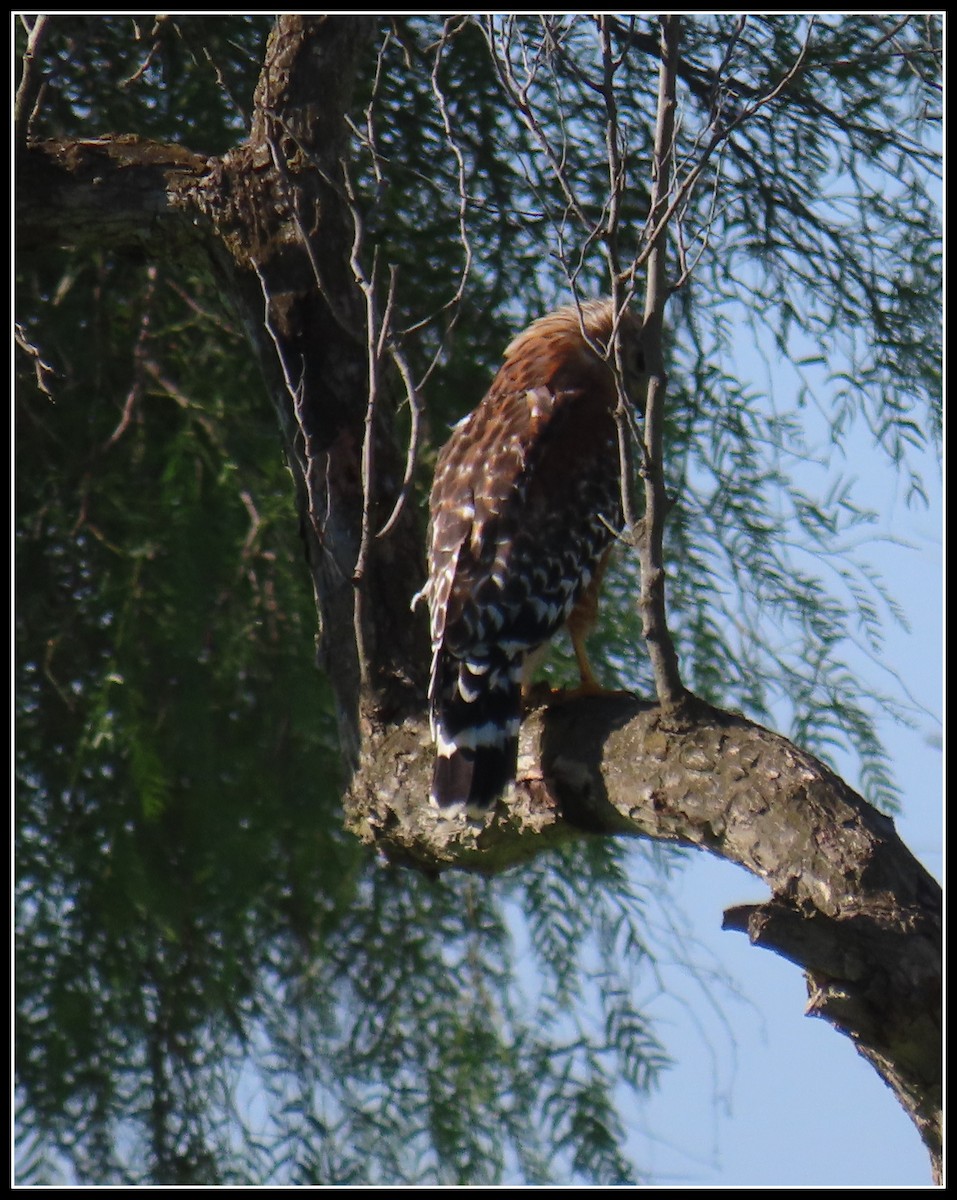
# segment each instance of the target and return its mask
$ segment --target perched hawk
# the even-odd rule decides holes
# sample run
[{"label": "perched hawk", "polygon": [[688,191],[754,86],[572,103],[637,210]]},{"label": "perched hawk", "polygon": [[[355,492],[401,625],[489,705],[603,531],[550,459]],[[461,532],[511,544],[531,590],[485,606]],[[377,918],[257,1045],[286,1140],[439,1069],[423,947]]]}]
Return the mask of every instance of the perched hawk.
[{"label": "perched hawk", "polygon": [[440,808],[487,809],[515,776],[523,668],[526,656],[568,623],[585,688],[596,688],[584,650],[584,639],[595,616],[597,585],[614,534],[622,525],[617,427],[613,415],[619,398],[614,373],[605,356],[617,323],[626,390],[641,370],[640,322],[626,310],[616,324],[612,302],[603,300],[563,308],[534,322],[507,347],[504,362],[479,406],[456,426],[438,458],[430,503],[428,599],[433,653],[430,695],[431,724],[437,752],[430,799]]}]

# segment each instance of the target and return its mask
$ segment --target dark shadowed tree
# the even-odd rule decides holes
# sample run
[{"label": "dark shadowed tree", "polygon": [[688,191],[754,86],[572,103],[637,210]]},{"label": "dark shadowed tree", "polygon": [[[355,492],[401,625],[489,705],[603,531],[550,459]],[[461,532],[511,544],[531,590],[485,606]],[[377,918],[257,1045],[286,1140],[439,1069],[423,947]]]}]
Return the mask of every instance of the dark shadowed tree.
[{"label": "dark shadowed tree", "polygon": [[[767,881],[772,899],[725,919],[805,970],[810,1009],[848,1036],[898,1096],[940,1170],[940,888],[895,836],[896,783],[873,714],[903,706],[847,669],[852,632],[875,654],[896,606],[856,543],[871,518],[844,483],[816,496],[799,470],[821,428],[835,447],[863,424],[878,462],[924,502],[914,451],[939,448],[941,419],[939,160],[942,31],[931,16],[757,17],[24,17],[17,24],[16,181],[17,1088],[20,1180],[124,1184],[635,1183],[646,1174],[627,1154],[627,1103],[653,1087],[668,1053],[633,997],[654,962],[642,915],[687,846],[707,847]],[[441,822],[425,802],[433,755],[425,703],[430,654],[424,613],[409,606],[424,579],[424,497],[447,429],[479,400],[512,333],[559,302],[612,292],[643,315],[651,380],[632,448],[631,523],[612,569],[595,655],[607,680],[634,694],[538,706],[523,721],[519,779],[487,823]],[[768,398],[734,372],[741,339],[763,349],[802,390]],[[855,755],[858,793],[829,766],[834,749]],[[545,668],[552,687],[572,679],[561,643]]]}]

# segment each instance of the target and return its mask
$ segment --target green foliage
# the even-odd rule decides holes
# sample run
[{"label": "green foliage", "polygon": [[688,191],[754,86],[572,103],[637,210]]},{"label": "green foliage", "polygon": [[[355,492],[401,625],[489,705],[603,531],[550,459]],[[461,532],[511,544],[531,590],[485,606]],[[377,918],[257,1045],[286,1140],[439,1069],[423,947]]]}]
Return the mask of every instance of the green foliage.
[{"label": "green foliage", "polygon": [[[19,360],[16,436],[18,1174],[21,1182],[359,1184],[636,1183],[642,1175],[627,1159],[625,1107],[650,1089],[668,1061],[635,997],[653,963],[642,878],[662,884],[653,860],[596,841],[495,881],[427,880],[375,865],[340,831],[338,750],[330,690],[312,666],[315,614],[277,432],[245,345],[202,266],[131,260],[105,246],[94,256],[49,250],[18,264],[17,311],[24,338],[56,372],[38,377],[32,356]],[[836,14],[817,22],[803,73],[723,145],[681,214],[687,254],[702,253],[690,283],[671,300],[668,553],[671,617],[687,684],[703,696],[784,726],[816,752],[853,749],[866,795],[889,805],[895,788],[871,715],[898,702],[863,686],[850,654],[880,655],[883,627],[900,614],[865,556],[871,515],[834,464],[842,450],[902,475],[916,503],[922,487],[913,451],[938,444],[940,425],[939,227],[935,199],[938,24],[918,17],[887,36],[891,18]],[[601,239],[589,237],[607,199],[604,111],[593,86],[600,64],[595,28],[587,17],[454,19],[423,15],[387,21],[357,104],[356,182],[367,205],[368,250],[399,269],[398,300],[409,358],[427,382],[428,464],[448,425],[476,403],[513,329],[569,294],[571,279],[588,295],[607,290]],[[267,17],[74,17],[55,17],[40,58],[49,83],[32,132],[61,137],[132,131],[217,155],[242,138],[270,21]],[[684,21],[679,161],[688,162],[720,119],[777,83],[802,46],[806,17],[697,17]],[[619,120],[628,154],[619,250],[626,259],[641,247],[656,88],[653,21],[641,17],[612,26]],[[622,685],[648,686],[633,605],[637,568],[621,554],[597,651]],[[531,123],[508,102],[489,44],[530,84]],[[769,362],[767,387],[741,365],[745,350]]]},{"label": "green foliage", "polygon": [[[197,153],[222,154],[241,139],[246,129],[271,21],[270,17],[160,16],[58,16],[43,41],[42,60],[46,86],[33,132],[36,137],[94,137],[110,133],[132,132],[157,140],[181,143]],[[17,53],[24,51],[25,35],[17,23]]]},{"label": "green foliage", "polygon": [[96,264],[38,265],[19,300],[38,314],[56,296],[56,378],[51,399],[23,386],[17,430],[18,531],[16,565],[19,949],[17,957],[19,1082],[35,1120],[56,1130],[82,1178],[111,1180],[116,1167],[92,1135],[137,1124],[160,1102],[179,1115],[151,1148],[156,1178],[192,1178],[196,1088],[183,1069],[209,1072],[256,1011],[258,977],[282,942],[289,949],[326,932],[349,904],[360,855],[337,829],[338,751],[328,697],[311,664],[314,615],[302,579],[288,479],[242,343],[217,309],[208,279],[192,278],[188,303],[173,277],[105,255]]},{"label": "green foliage", "polygon": [[[593,1176],[578,1160],[598,1152],[576,1126],[575,1110],[584,1089],[611,1113],[619,1046],[637,1048],[635,1030],[624,1023],[607,1034],[599,1029],[566,1039],[556,982],[546,979],[539,999],[516,991],[517,964],[513,939],[499,905],[500,886],[457,877],[431,882],[388,870],[369,872],[341,936],[296,988],[307,987],[307,996],[283,994],[268,1013],[268,1063],[257,1063],[261,1080],[285,1080],[284,1102],[270,1109],[279,1140],[289,1147],[282,1174],[293,1183],[382,1184],[401,1179],[411,1184],[489,1184],[511,1176],[543,1183],[558,1178],[601,1178],[609,1174],[605,1165]],[[662,1051],[647,1037],[641,1048],[645,1072],[656,1069]],[[599,925],[578,911],[565,916],[582,937]],[[515,877],[508,890],[525,893],[524,877]],[[637,1088],[648,1086],[644,1079],[627,1081]],[[631,1175],[618,1156],[619,1174]]]}]

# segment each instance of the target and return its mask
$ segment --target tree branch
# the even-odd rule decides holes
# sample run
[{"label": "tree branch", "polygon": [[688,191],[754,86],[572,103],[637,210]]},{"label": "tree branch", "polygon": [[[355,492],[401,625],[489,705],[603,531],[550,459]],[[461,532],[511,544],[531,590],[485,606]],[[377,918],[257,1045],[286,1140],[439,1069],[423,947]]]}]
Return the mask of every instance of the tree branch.
[{"label": "tree branch", "polygon": [[44,38],[49,30],[50,17],[46,15],[38,15],[33,20],[33,25],[28,25],[29,17],[22,16],[21,19],[28,32],[27,44],[23,56],[21,78],[15,98],[15,120],[14,139],[15,145],[22,145],[29,135],[30,125],[38,105],[44,82],[44,76],[38,65],[38,56]]},{"label": "tree branch", "polygon": [[735,714],[719,711],[690,696],[680,710],[615,697],[573,700],[531,714],[522,725],[518,785],[489,822],[448,821],[420,801],[429,785],[431,739],[427,721],[405,721],[372,746],[345,802],[351,830],[390,859],[433,873],[450,867],[493,874],[585,834],[649,837],[696,846],[744,867],[770,886],[770,902],[728,912],[724,927],[746,930],[754,943],[782,953],[805,971],[810,999],[807,1013],[825,1018],[847,1036],[886,1081],[914,1121],[939,1170],[941,1146],[941,899],[939,886],[898,838],[892,820],[870,806],[822,763],[783,738]]},{"label": "tree branch", "polygon": [[680,20],[677,16],[661,17],[661,59],[649,226],[654,231],[648,247],[647,284],[643,328],[643,344],[648,381],[646,404],[642,472],[645,494],[645,512],[639,546],[641,569],[640,611],[659,701],[666,707],[680,704],[685,694],[681,681],[676,652],[667,626],[663,542],[667,502],[665,487],[663,438],[665,393],[667,384],[663,350],[664,307],[669,294],[666,274],[668,214],[673,172],[677,68]]},{"label": "tree branch", "polygon": [[211,169],[206,159],[177,145],[163,144],[133,135],[111,135],[90,139],[41,141],[18,147],[15,162],[15,214],[18,252],[51,245],[106,246],[116,249],[132,246],[148,246],[153,254],[172,253],[187,247],[195,253],[197,237],[195,212],[187,212],[188,197]]}]

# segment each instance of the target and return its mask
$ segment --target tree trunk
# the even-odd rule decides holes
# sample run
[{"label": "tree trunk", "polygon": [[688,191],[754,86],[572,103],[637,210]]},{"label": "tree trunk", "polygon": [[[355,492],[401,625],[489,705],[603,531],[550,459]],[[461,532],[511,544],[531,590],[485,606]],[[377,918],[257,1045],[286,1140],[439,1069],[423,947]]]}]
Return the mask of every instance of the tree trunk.
[{"label": "tree trunk", "polygon": [[[364,525],[378,530],[401,488],[402,456],[385,403],[370,411],[366,311],[350,260],[357,227],[341,169],[350,144],[346,117],[358,71],[374,67],[374,18],[279,16],[268,45],[250,138],[220,159],[207,160],[182,149],[124,136],[22,145],[15,160],[18,250],[49,241],[137,246],[156,256],[208,254],[246,326],[280,424],[297,497],[320,623],[319,661],[336,691],[343,754],[354,773],[344,802],[348,827],[388,857],[427,870],[498,871],[560,842],[591,835],[640,835],[692,844],[748,867],[772,889],[767,903],[728,911],[724,923],[802,966],[808,980],[809,1014],[823,1016],[848,1036],[887,1082],[915,1122],[939,1172],[941,1147],[941,904],[939,887],[896,837],[893,825],[812,757],[768,730],[690,698],[672,711],[625,699],[577,700],[535,711],[523,723],[519,782],[488,824],[442,820],[427,804],[432,753],[425,699],[430,654],[424,617],[408,607],[424,576],[423,537],[410,504],[385,538],[372,538],[360,578],[356,576]],[[363,479],[371,451],[376,470]]]},{"label": "tree trunk", "polygon": [[[298,498],[303,534],[320,618],[319,663],[332,682],[337,701],[341,743],[347,765],[357,764],[363,736],[391,717],[419,704],[427,660],[425,622],[409,620],[410,601],[420,585],[424,555],[412,508],[408,506],[387,539],[375,543],[360,579],[356,577],[366,493],[363,468],[368,400],[366,315],[350,261],[355,217],[345,195],[343,169],[348,154],[349,130],[346,121],[359,66],[372,51],[373,19],[293,16],[278,18],[267,47],[249,141],[220,160],[190,199],[208,218],[227,256],[232,291],[258,357],[279,419]],[[402,480],[402,461],[384,405],[378,406],[374,431],[375,491],[369,502],[372,523],[378,529],[393,505]]]}]

